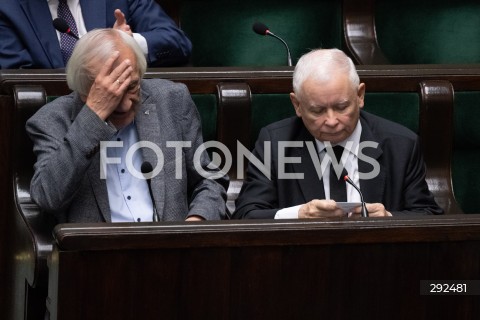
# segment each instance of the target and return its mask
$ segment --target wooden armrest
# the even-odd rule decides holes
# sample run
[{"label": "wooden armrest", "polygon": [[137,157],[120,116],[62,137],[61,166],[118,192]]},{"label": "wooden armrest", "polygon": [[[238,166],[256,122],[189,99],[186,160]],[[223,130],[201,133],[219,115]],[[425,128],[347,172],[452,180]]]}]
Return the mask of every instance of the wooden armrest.
[{"label": "wooden armrest", "polygon": [[356,64],[390,64],[390,63],[382,51],[378,43],[375,28],[374,5],[374,0],[361,1],[353,0],[343,0],[343,19],[345,40],[345,44]]},{"label": "wooden armrest", "polygon": [[451,173],[451,165],[453,150],[453,108],[454,92],[452,84],[448,81],[442,80],[427,80],[420,82],[420,89],[419,87],[421,97],[420,112],[420,120],[419,129],[423,152],[427,168],[427,175],[426,179],[430,189],[439,205],[444,209],[446,214],[450,214],[463,213],[455,200],[453,192]]},{"label": "wooden armrest", "polygon": [[48,273],[46,267],[46,260],[52,248],[52,221],[42,215],[37,205],[33,203],[30,197],[30,181],[33,175],[33,166],[35,159],[32,148],[32,144],[25,131],[25,123],[38,109],[46,103],[46,93],[42,86],[17,85],[13,87],[14,99],[14,129],[12,146],[13,150],[12,154],[13,158],[14,206],[16,221],[18,248],[19,252],[28,253],[23,261],[25,264],[25,277],[30,285],[34,287],[40,282],[46,285]]},{"label": "wooden armrest", "polygon": [[250,148],[251,134],[251,124],[252,120],[251,111],[251,91],[248,84],[241,82],[222,82],[217,85],[218,103],[217,128],[217,137],[218,141],[224,144],[229,150],[232,156],[233,163],[232,170],[233,177],[235,177],[237,152],[237,141],[244,145],[246,148]]},{"label": "wooden armrest", "polygon": [[48,274],[47,260],[51,253],[53,239],[52,232],[55,222],[52,217],[41,213],[41,209],[30,199],[30,183],[33,173],[33,165],[35,161],[31,142],[25,131],[25,123],[38,109],[46,103],[46,94],[43,86],[23,85],[13,85],[14,117],[12,144],[13,198],[12,233],[14,237],[12,244],[14,258],[14,288],[16,300],[15,307],[20,312],[43,313],[45,309],[45,298],[47,294]]},{"label": "wooden armrest", "polygon": [[[236,179],[237,175],[237,141],[248,149],[250,146],[251,136],[251,124],[252,120],[251,111],[251,91],[248,84],[241,82],[222,82],[217,85],[218,103],[217,128],[217,135],[218,141],[226,145],[232,157],[232,166],[229,172],[230,180],[230,184],[227,193],[227,209],[230,218],[235,209],[235,202],[243,182],[243,180]],[[238,170],[245,170],[245,168],[241,168]]]}]

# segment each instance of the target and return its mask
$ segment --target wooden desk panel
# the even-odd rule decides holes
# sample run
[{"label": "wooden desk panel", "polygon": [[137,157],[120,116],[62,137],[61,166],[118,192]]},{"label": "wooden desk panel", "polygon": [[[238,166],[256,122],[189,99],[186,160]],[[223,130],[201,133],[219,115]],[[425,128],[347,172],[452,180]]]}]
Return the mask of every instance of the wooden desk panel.
[{"label": "wooden desk panel", "polygon": [[420,280],[480,280],[480,215],[457,215],[437,217],[318,221],[303,222],[295,221],[228,221],[218,222],[154,224],[92,225],[60,225],[55,230],[56,243],[51,262],[48,305],[53,319],[152,319],[156,318],[201,319],[292,319],[316,318],[337,319],[436,319],[474,319],[480,316],[480,296],[420,296]]}]

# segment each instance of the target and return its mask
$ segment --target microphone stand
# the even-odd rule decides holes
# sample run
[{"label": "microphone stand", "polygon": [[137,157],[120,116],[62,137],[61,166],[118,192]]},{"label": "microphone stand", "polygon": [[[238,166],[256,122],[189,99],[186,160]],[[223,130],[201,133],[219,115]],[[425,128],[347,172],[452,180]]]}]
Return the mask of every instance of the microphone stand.
[{"label": "microphone stand", "polygon": [[271,31],[267,30],[266,29],[266,34],[271,36],[281,41],[284,45],[287,51],[287,60],[288,66],[292,66],[292,61],[290,52],[289,48],[287,44],[284,40],[273,33]]},{"label": "microphone stand", "polygon": [[365,202],[363,196],[362,192],[360,190],[348,176],[349,175],[344,175],[344,180],[355,188],[359,194],[361,198],[361,202],[362,206],[361,213],[362,217],[368,217],[368,211],[367,211]]}]

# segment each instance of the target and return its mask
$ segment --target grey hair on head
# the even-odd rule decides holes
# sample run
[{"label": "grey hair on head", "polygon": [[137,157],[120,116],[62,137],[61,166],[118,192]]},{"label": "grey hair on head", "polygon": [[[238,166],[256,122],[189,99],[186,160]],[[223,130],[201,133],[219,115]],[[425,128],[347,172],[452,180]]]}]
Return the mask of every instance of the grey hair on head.
[{"label": "grey hair on head", "polygon": [[109,28],[103,29],[96,29],[89,32],[83,36],[77,43],[71,57],[68,62],[66,67],[67,79],[67,83],[70,89],[77,92],[82,96],[87,96],[94,81],[100,70],[100,68],[114,52],[123,46],[130,47],[136,57],[138,72],[141,79],[146,71],[147,64],[145,57],[141,49],[133,38],[133,37],[124,32]]},{"label": "grey hair on head", "polygon": [[293,76],[293,89],[295,94],[298,95],[301,91],[301,87],[305,80],[312,79],[322,82],[328,81],[340,72],[346,72],[353,87],[356,88],[360,83],[359,77],[353,62],[344,52],[338,49],[315,49],[304,55],[300,58],[295,68]]}]

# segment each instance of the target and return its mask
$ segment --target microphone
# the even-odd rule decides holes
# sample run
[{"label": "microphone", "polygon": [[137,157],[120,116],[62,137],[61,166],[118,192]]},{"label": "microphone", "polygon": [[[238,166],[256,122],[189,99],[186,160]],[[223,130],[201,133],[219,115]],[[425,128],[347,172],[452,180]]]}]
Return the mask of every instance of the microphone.
[{"label": "microphone", "polygon": [[352,186],[357,190],[361,198],[362,207],[361,212],[362,217],[368,217],[368,211],[367,211],[365,202],[363,196],[362,192],[360,190],[349,177],[345,169],[344,170],[342,173],[343,177],[344,175],[344,180]]},{"label": "microphone", "polygon": [[153,171],[153,168],[150,162],[146,161],[142,163],[141,168],[141,172],[144,176],[147,182],[150,196],[152,201],[153,207],[153,219],[151,219],[155,222],[159,222],[159,218],[155,202],[151,185],[151,177],[146,176]]},{"label": "microphone", "polygon": [[288,46],[286,42],[281,38],[270,31],[268,27],[264,24],[260,22],[257,22],[253,24],[253,31],[258,34],[264,36],[268,35],[273,37],[281,41],[284,45],[287,51],[287,60],[288,66],[292,66],[292,63],[290,51]]},{"label": "microphone", "polygon": [[71,29],[68,24],[64,19],[60,18],[57,18],[53,20],[53,25],[56,30],[62,33],[68,34],[70,36],[76,39],[77,40],[79,40],[79,37],[71,31]]}]

